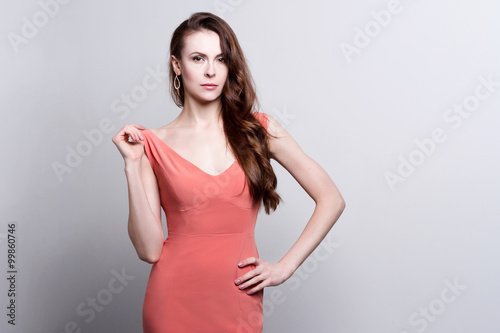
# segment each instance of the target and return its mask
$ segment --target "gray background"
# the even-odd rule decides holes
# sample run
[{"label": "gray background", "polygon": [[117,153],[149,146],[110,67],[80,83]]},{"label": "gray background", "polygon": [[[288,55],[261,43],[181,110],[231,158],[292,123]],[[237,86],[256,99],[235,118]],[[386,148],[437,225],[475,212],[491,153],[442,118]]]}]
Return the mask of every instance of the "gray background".
[{"label": "gray background", "polygon": [[[254,75],[263,112],[273,115],[311,157],[323,166],[343,193],[348,207],[320,247],[285,285],[265,289],[265,332],[407,332],[498,332],[500,325],[500,269],[498,264],[500,160],[499,156],[500,82],[500,4],[496,1],[272,1],[246,0],[194,1],[67,1],[56,8],[53,0],[1,2],[1,65],[2,182],[0,240],[1,332],[99,332],[140,332],[142,303],[151,265],[138,260],[127,233],[127,191],[122,159],[110,138],[126,123],[138,123],[153,129],[172,121],[180,111],[171,101],[164,81],[157,82],[148,72],[165,69],[169,40],[175,27],[195,11],[210,11],[221,15],[235,30]],[[312,213],[315,205],[289,173],[273,160],[284,202],[268,217],[261,209],[255,234],[261,258],[277,262],[295,242]],[[17,327],[6,324],[7,288],[7,224],[17,222]],[[129,278],[120,283],[114,276],[123,271]],[[66,159],[71,150],[80,151],[79,158]],[[131,107],[121,100],[132,95]],[[453,110],[464,104],[462,115]],[[487,87],[481,82],[488,79],[494,83]],[[96,298],[96,311],[88,304]]]}]

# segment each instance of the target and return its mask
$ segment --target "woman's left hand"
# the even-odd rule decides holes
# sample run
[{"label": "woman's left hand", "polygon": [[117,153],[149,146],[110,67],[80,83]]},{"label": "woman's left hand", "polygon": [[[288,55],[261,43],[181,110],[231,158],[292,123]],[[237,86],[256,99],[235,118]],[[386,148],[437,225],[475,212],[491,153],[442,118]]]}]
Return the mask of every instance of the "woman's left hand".
[{"label": "woman's left hand", "polygon": [[254,287],[246,292],[248,294],[253,294],[269,286],[275,286],[283,283],[291,276],[282,264],[278,263],[274,264],[268,263],[260,258],[250,257],[240,261],[238,265],[241,268],[251,264],[255,264],[255,268],[235,280],[235,284],[242,290],[250,287]]}]

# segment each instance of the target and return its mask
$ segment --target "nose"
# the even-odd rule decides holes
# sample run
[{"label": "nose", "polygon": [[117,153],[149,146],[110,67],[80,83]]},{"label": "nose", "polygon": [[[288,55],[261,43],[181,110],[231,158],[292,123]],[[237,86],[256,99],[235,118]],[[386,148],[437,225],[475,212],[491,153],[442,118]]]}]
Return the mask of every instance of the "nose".
[{"label": "nose", "polygon": [[215,75],[215,71],[214,64],[210,62],[208,62],[208,63],[205,70],[205,76],[209,78],[213,78]]}]

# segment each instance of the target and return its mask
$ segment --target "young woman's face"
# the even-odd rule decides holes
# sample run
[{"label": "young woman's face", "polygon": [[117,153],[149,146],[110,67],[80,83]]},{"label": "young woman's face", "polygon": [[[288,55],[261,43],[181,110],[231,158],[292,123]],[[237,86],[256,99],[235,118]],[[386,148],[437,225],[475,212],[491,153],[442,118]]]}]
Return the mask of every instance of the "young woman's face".
[{"label": "young woman's face", "polygon": [[193,33],[185,37],[183,50],[181,52],[181,62],[172,55],[172,62],[175,72],[182,75],[182,80],[184,87],[184,93],[185,99],[193,98],[201,103],[208,103],[219,99],[228,74],[228,70],[220,46],[220,40],[218,34],[212,31],[206,30],[203,30]]}]

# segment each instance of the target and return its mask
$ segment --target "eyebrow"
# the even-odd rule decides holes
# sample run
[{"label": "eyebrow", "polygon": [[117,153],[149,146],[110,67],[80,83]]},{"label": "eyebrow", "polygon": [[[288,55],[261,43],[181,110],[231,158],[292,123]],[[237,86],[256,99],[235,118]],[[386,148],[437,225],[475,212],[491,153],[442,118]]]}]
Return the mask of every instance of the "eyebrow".
[{"label": "eyebrow", "polygon": [[[196,51],[191,53],[187,56],[191,56],[197,54],[205,57],[209,57],[207,55],[201,52]],[[221,53],[217,55],[216,56],[216,57],[223,56],[223,54]]]}]

